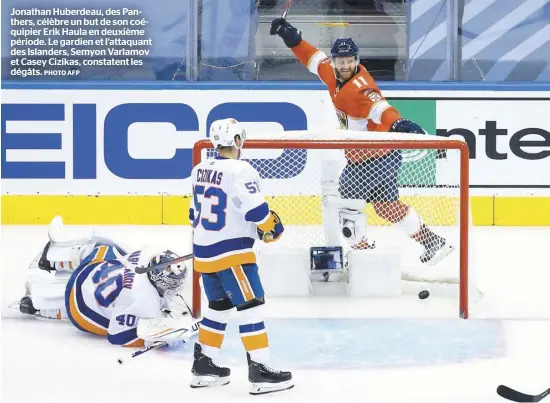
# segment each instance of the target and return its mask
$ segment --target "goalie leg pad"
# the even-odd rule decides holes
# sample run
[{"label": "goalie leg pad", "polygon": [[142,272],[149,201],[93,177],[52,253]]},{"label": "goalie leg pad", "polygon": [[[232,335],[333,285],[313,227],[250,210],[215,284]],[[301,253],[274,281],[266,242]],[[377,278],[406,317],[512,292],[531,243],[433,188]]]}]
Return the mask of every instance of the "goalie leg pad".
[{"label": "goalie leg pad", "polygon": [[80,265],[81,261],[92,252],[96,244],[94,238],[94,230],[75,228],[68,228],[63,225],[63,221],[60,216],[56,216],[49,225],[48,234],[50,241],[47,246],[46,257],[49,262],[58,270],[74,271]]},{"label": "goalie leg pad", "polygon": [[65,306],[65,290],[72,273],[55,271],[49,272],[38,269],[31,269],[26,282],[26,298],[30,298],[33,308],[40,311],[38,315],[49,318],[64,319],[68,318]]}]

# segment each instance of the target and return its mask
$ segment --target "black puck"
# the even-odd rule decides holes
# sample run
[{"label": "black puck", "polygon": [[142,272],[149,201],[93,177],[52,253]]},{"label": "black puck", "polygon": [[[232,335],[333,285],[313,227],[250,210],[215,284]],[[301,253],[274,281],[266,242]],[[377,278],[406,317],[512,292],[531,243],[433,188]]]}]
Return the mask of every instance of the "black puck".
[{"label": "black puck", "polygon": [[429,295],[429,291],[425,290],[421,291],[418,295],[418,296],[420,299],[424,299],[428,298],[430,294]]}]

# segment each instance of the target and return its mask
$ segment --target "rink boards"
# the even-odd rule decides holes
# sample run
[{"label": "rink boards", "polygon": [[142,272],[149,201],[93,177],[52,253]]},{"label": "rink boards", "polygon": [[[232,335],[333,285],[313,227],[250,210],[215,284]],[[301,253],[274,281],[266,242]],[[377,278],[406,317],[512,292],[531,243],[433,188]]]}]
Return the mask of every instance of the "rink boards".
[{"label": "rink boards", "polygon": [[[97,196],[71,195],[2,195],[2,224],[47,224],[55,214],[62,214],[66,223],[71,224],[155,224],[188,225],[189,196],[172,196],[168,195],[148,196],[112,196],[107,195]],[[550,197],[476,196],[471,196],[471,203],[473,225],[524,226],[550,225]],[[289,217],[289,224],[320,224],[321,215],[320,211],[305,218],[294,216]],[[439,222],[431,222],[430,225],[450,225],[455,222],[455,218],[447,216]],[[369,225],[385,225],[373,216],[372,210],[368,206]]]},{"label": "rink boards", "polygon": [[[55,214],[62,214],[70,224],[188,224],[187,215],[190,189],[191,149],[195,141],[205,137],[209,124],[217,118],[236,116],[251,134],[292,130],[320,131],[336,127],[337,121],[328,95],[322,86],[307,84],[273,84],[253,83],[221,86],[211,85],[159,84],[147,85],[131,83],[64,84],[42,83],[14,86],[2,84],[2,224],[39,224],[49,222]],[[402,115],[420,124],[432,135],[465,139],[470,149],[471,208],[474,225],[550,225],[550,135],[544,115],[550,106],[550,91],[497,89],[486,90],[428,90],[410,85],[411,90],[382,88],[384,93]],[[320,208],[312,214],[287,216],[288,223],[300,225],[319,224]],[[311,196],[291,195],[295,207],[311,203]],[[454,218],[443,213],[431,225],[452,225]],[[368,211],[370,225],[383,225]],[[445,195],[429,195],[432,205]],[[272,203],[285,203],[285,199],[276,197]]]}]

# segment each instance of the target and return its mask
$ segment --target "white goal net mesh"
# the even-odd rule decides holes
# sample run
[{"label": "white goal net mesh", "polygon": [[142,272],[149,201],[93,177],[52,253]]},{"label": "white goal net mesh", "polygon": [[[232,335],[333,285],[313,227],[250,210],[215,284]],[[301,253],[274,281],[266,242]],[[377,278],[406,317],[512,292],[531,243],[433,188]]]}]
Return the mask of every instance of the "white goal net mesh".
[{"label": "white goal net mesh", "polygon": [[[458,282],[460,270],[459,261],[460,230],[459,221],[461,206],[460,189],[461,167],[459,150],[447,147],[448,139],[425,135],[353,132],[336,130],[328,134],[316,135],[311,133],[293,132],[267,136],[271,149],[261,148],[252,141],[246,143],[241,158],[249,161],[260,174],[261,188],[271,209],[278,213],[285,227],[285,232],[280,241],[261,247],[278,248],[309,248],[313,246],[343,246],[347,249],[354,244],[342,236],[338,226],[337,233],[327,231],[326,222],[331,219],[322,201],[328,185],[343,199],[366,201],[363,210],[366,215],[366,244],[375,243],[376,250],[385,250],[400,254],[403,277],[420,278],[430,281]],[[430,243],[438,241],[440,236],[455,245],[457,249],[447,258],[432,268],[420,262],[420,256]],[[407,212],[407,206],[412,207],[427,228],[413,239],[410,228],[406,230],[399,223]],[[385,141],[399,142],[394,148],[385,149],[359,142],[367,140],[375,143]],[[358,142],[355,148],[343,149],[337,143],[343,140]],[[437,146],[423,147],[426,140],[437,141]],[[214,150],[203,150],[202,158],[214,155]]]}]

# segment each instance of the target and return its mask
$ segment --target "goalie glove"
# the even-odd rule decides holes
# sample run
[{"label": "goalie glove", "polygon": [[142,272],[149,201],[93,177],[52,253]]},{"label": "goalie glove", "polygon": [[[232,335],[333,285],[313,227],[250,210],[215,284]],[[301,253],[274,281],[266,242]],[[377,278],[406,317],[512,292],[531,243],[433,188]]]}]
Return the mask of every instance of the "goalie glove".
[{"label": "goalie glove", "polygon": [[279,239],[281,235],[284,231],[284,227],[278,214],[271,210],[270,209],[270,213],[266,221],[261,224],[257,226],[257,233],[259,238],[266,243],[273,242]]},{"label": "goalie glove", "polygon": [[182,316],[178,318],[174,318],[165,313],[161,313],[160,317],[154,318],[140,318],[138,322],[137,331],[137,336],[144,340],[145,344],[149,345],[155,342],[160,341],[166,342],[167,344],[172,345],[182,342],[186,343],[193,335],[197,333],[200,320],[195,320],[189,315]]}]

